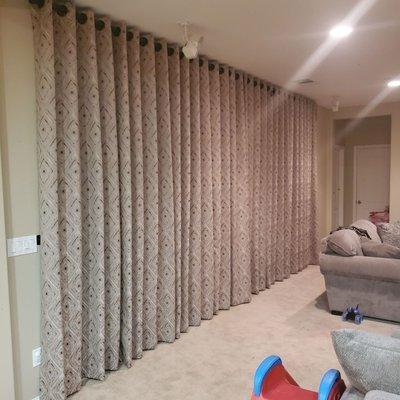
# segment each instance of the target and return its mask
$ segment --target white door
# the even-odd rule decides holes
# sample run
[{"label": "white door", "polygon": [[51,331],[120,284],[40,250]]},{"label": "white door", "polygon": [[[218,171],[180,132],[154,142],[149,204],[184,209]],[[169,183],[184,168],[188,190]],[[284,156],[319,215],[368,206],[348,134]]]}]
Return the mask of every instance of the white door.
[{"label": "white door", "polygon": [[332,217],[333,229],[339,226],[343,226],[344,197],[344,147],[340,146],[335,146],[333,152],[333,186],[332,213]]},{"label": "white door", "polygon": [[354,194],[353,198],[354,202],[354,220],[363,219],[369,219],[369,213],[372,211],[383,211],[389,204],[390,180],[390,145],[375,145],[371,146],[354,146]]}]

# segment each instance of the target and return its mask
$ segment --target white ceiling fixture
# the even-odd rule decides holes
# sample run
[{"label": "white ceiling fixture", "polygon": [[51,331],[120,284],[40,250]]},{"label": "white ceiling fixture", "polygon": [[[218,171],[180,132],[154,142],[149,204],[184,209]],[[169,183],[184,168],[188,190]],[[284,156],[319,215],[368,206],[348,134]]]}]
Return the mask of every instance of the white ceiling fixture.
[{"label": "white ceiling fixture", "polygon": [[400,87],[400,80],[395,79],[397,80],[392,80],[387,83],[387,86],[390,88],[395,88]]},{"label": "white ceiling fixture", "polygon": [[332,38],[343,38],[350,35],[352,33],[353,29],[351,26],[345,25],[336,25],[331,29],[329,33]]},{"label": "white ceiling fixture", "polygon": [[199,46],[202,40],[202,37],[200,36],[196,38],[194,35],[189,33],[189,22],[185,22],[180,25],[184,27],[184,38],[185,44],[183,48],[182,47],[182,51],[184,55],[187,59],[193,59],[197,57],[199,49]]},{"label": "white ceiling fixture", "polygon": [[335,96],[335,97],[332,98],[332,104],[331,108],[333,112],[337,112],[339,111],[340,101],[339,103],[339,98]]}]

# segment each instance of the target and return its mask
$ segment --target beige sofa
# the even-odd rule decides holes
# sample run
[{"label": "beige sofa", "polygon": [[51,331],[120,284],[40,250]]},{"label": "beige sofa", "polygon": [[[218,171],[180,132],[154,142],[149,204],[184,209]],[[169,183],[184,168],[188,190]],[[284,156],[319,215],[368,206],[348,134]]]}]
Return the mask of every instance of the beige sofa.
[{"label": "beige sofa", "polygon": [[[335,254],[323,247],[320,257],[320,266],[325,282],[329,306],[332,313],[342,313],[347,307],[359,304],[361,312],[366,316],[393,321],[400,322],[400,259],[379,258],[363,256],[356,256],[346,257]],[[366,229],[374,241],[380,240],[374,225],[368,221],[357,221],[353,225]]]}]

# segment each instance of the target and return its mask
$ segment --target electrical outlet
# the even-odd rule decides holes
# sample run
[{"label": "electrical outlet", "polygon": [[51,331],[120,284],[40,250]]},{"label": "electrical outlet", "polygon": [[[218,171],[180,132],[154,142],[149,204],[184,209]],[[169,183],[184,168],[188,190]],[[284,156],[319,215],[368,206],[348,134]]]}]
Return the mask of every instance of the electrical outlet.
[{"label": "electrical outlet", "polygon": [[33,367],[36,367],[40,365],[41,363],[41,347],[38,347],[32,351],[32,355]]}]

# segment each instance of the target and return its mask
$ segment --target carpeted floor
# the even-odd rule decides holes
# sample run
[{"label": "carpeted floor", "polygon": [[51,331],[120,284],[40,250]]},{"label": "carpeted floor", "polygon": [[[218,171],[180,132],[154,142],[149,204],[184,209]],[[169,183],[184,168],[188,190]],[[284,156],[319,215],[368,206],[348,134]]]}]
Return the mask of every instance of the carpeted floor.
[{"label": "carpeted floor", "polygon": [[[331,345],[330,330],[346,327],[351,328],[356,326],[349,322],[345,323],[337,316],[332,316],[327,310],[327,302],[323,280],[318,267],[312,266],[299,274],[294,275],[288,280],[275,284],[272,288],[253,297],[252,303],[234,307],[227,311],[222,311],[210,321],[203,321],[201,327],[192,328],[173,344],[161,344],[153,351],[145,352],[143,359],[137,360],[131,369],[122,368],[120,371],[109,374],[104,382],[89,381],[82,390],[70,398],[74,400],[123,400],[127,399],[144,400],[236,400],[250,399],[253,372],[263,358],[272,354],[280,355],[286,368],[302,387],[316,390],[323,372],[330,368],[340,368]],[[358,329],[387,333],[392,333],[398,325],[371,320],[366,320]]]}]

